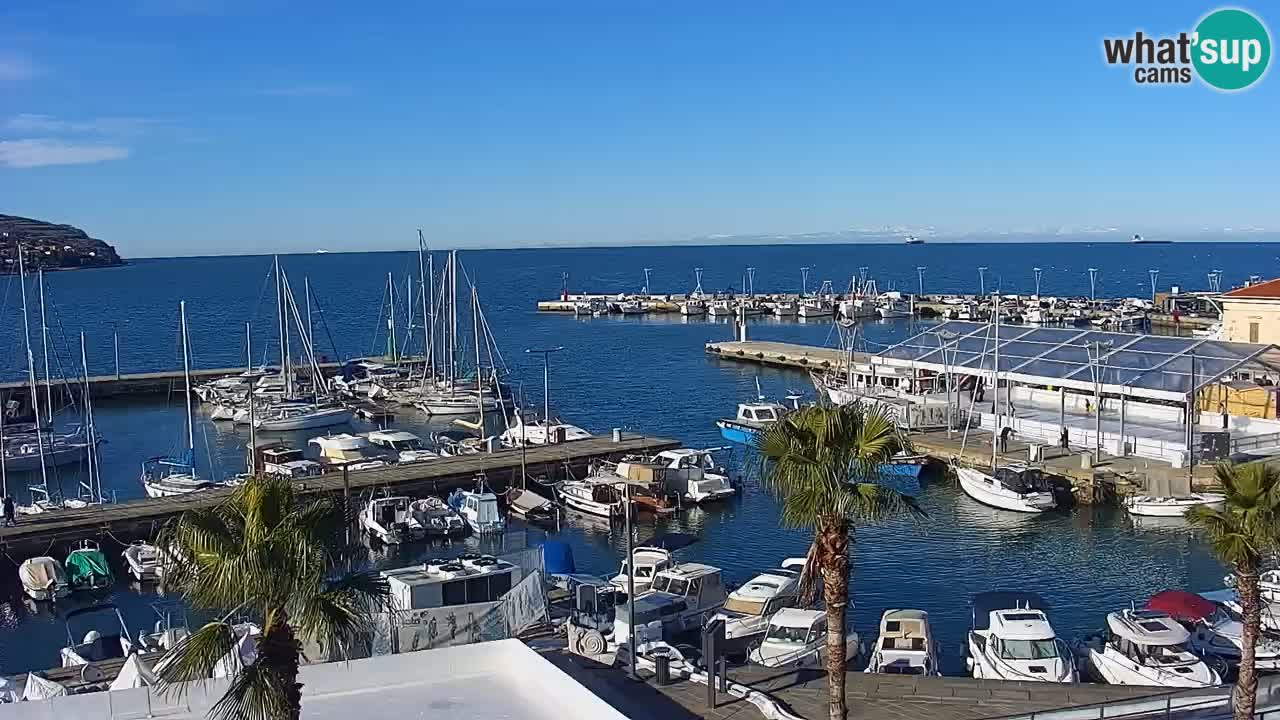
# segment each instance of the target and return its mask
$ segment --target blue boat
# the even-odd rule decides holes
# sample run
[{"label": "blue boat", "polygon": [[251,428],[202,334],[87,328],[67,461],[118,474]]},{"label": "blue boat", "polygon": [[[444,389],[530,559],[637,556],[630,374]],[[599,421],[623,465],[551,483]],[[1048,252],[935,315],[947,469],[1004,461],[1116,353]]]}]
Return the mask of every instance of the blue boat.
[{"label": "blue boat", "polygon": [[877,469],[882,476],[903,478],[918,479],[920,474],[928,459],[926,455],[899,455],[888,461],[879,465]]},{"label": "blue boat", "polygon": [[716,422],[724,439],[737,444],[755,445],[760,431],[778,421],[787,412],[785,407],[775,403],[767,403],[762,401],[755,403],[742,403],[738,405],[737,418],[722,418]]}]

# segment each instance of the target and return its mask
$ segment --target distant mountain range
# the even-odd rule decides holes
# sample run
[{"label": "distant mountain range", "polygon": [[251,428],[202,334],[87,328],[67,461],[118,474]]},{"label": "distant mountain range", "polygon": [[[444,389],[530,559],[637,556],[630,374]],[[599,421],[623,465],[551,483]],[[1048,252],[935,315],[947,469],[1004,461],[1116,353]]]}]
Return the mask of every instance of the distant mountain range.
[{"label": "distant mountain range", "polygon": [[29,218],[0,214],[0,274],[18,272],[18,247],[22,246],[27,269],[66,269],[115,266],[125,264],[114,247],[101,240],[90,237],[85,231],[70,225],[56,224]]}]

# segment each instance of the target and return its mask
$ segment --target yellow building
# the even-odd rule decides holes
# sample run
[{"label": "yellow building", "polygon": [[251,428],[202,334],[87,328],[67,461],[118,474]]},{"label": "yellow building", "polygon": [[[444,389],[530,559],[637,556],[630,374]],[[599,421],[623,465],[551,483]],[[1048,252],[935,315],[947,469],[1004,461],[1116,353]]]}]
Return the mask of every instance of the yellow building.
[{"label": "yellow building", "polygon": [[1228,341],[1280,345],[1280,278],[1236,289],[1222,295],[1223,339]]}]

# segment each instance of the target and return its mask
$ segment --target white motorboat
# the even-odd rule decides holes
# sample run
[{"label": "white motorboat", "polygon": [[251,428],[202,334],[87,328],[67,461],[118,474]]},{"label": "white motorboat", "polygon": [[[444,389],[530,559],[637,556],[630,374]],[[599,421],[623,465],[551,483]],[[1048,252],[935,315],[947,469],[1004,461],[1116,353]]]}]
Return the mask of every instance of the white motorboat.
[{"label": "white motorboat", "polygon": [[331,406],[318,406],[307,404],[285,404],[255,418],[256,429],[265,432],[282,432],[323,428],[350,423],[353,417],[353,411],[341,405]]},{"label": "white motorboat", "polygon": [[71,589],[64,567],[54,558],[43,556],[27,559],[19,566],[18,575],[26,595],[34,600],[42,601],[66,597],[70,594]]},{"label": "white motorboat", "polygon": [[557,487],[556,492],[560,504],[566,508],[591,515],[607,518],[622,517],[625,500],[625,478],[615,479],[589,478],[585,480],[572,480],[563,482]]},{"label": "white motorboat", "polygon": [[912,316],[910,309],[895,292],[881,297],[877,304],[877,313],[881,319],[886,319],[906,318]]},{"label": "white motorboat", "polygon": [[[1234,590],[1227,589],[1202,593],[1195,597],[1209,604],[1198,609],[1199,618],[1183,617],[1178,619],[1193,622],[1190,644],[1193,650],[1203,655],[1213,655],[1221,658],[1233,666],[1239,664],[1243,643],[1243,619],[1238,596]],[[1255,663],[1258,670],[1273,671],[1280,670],[1280,640],[1275,639],[1274,632],[1265,632],[1269,625],[1274,626],[1277,619],[1269,613],[1270,607],[1264,606],[1262,614],[1263,632],[1259,637],[1255,646]],[[1155,602],[1159,595],[1152,598],[1148,606]],[[1160,593],[1167,596],[1173,593]]]},{"label": "white motorboat", "polygon": [[1111,684],[1171,687],[1207,687],[1221,684],[1222,678],[1199,657],[1187,648],[1191,633],[1166,613],[1152,610],[1125,610],[1108,614],[1106,632],[1085,640],[1082,650],[1083,659],[1098,677]]},{"label": "white motorboat", "polygon": [[615,609],[615,619],[612,639],[615,644],[630,643],[629,610],[626,604],[632,604],[634,608],[637,646],[647,642],[666,640],[675,635],[703,627],[703,621],[722,606],[727,596],[719,568],[699,563],[680,563],[657,573],[649,590],[637,595]]},{"label": "white motorboat", "polygon": [[784,299],[774,302],[772,310],[773,314],[778,317],[795,317],[798,312],[798,306],[796,302]]},{"label": "white motorboat", "polygon": [[1051,324],[1053,321],[1053,317],[1048,311],[1043,308],[1037,306],[1026,309],[1023,314],[1023,321],[1028,324],[1038,325]]},{"label": "white motorboat", "polygon": [[828,318],[832,316],[834,311],[834,307],[830,300],[819,297],[810,297],[805,299],[800,302],[797,313],[800,318]]},{"label": "white motorboat", "polygon": [[992,473],[964,466],[955,467],[961,488],[969,497],[988,506],[1011,511],[1029,513],[1040,513],[1057,507],[1051,486],[1041,471],[1021,465],[1000,466]]},{"label": "white motorboat", "polygon": [[400,463],[414,463],[439,458],[438,454],[429,449],[421,438],[414,434],[406,431],[392,430],[379,430],[367,433],[368,441],[375,446],[394,453]]},{"label": "white motorboat", "polygon": [[644,314],[646,311],[643,304],[640,300],[626,300],[618,303],[619,311],[625,315],[633,315]]},{"label": "white motorboat", "polygon": [[707,305],[702,299],[696,298],[691,298],[680,304],[680,312],[682,316],[702,316],[707,314]]},{"label": "white motorboat", "polygon": [[1047,617],[1047,606],[1038,594],[1024,592],[990,592],[977,595],[972,600],[973,626],[967,637],[968,665],[974,678],[1068,683],[1077,681],[1076,667],[1066,643],[1057,637]]},{"label": "white motorboat", "polygon": [[411,509],[411,498],[404,496],[376,497],[369,501],[361,511],[358,519],[360,527],[364,532],[386,544],[401,544],[425,537],[425,529],[413,516]]},{"label": "white motorboat", "polygon": [[[781,609],[771,617],[760,645],[750,651],[748,658],[751,663],[770,668],[791,670],[824,668],[827,649],[827,620],[825,611],[791,608]],[[846,660],[853,661],[859,652],[859,638],[857,632],[849,632],[846,637]]]},{"label": "white motorboat", "polygon": [[[124,658],[133,652],[134,645],[118,608],[111,604],[102,604],[71,611],[66,615],[67,645],[60,651],[61,666],[65,668],[83,666],[108,660]],[[89,629],[79,640],[75,640],[84,618],[92,618]],[[110,626],[105,631],[98,628],[103,625]]]},{"label": "white motorboat", "polygon": [[707,304],[707,314],[712,317],[733,317],[736,313],[735,304],[729,300],[719,299],[721,300],[714,300]]},{"label": "white motorboat", "polygon": [[753,445],[761,431],[779,421],[787,412],[785,407],[776,403],[769,403],[762,400],[755,403],[738,403],[736,418],[722,418],[716,422],[723,438],[733,443]]},{"label": "white motorboat", "polygon": [[1156,497],[1144,495],[1128,496],[1124,501],[1124,506],[1131,515],[1153,517],[1182,517],[1191,507],[1204,506],[1221,511],[1225,506],[1225,496],[1220,494],[1202,493],[1194,493],[1184,496]]},{"label": "white motorboat", "polygon": [[727,474],[727,470],[715,462],[712,451],[686,448],[660,452],[654,456],[641,458],[644,462],[661,465],[668,470],[665,480],[667,490],[681,495],[685,501],[699,504],[733,497],[737,493]]},{"label": "white motorboat", "polygon": [[334,468],[346,468],[351,471],[361,471],[386,467],[390,464],[381,455],[367,437],[345,433],[311,438],[309,444],[315,446],[319,451],[321,461]]},{"label": "white motorboat", "polygon": [[505,497],[508,511],[522,518],[527,522],[538,523],[550,523],[555,521],[557,512],[554,502],[532,491],[511,486],[506,493]]},{"label": "white motorboat", "polygon": [[303,449],[294,448],[277,440],[260,441],[254,452],[257,456],[256,465],[264,475],[285,479],[295,480],[322,475],[326,467],[320,463],[305,457]]},{"label": "white motorboat", "polygon": [[500,533],[505,530],[505,521],[500,512],[496,495],[483,489],[472,491],[457,489],[449,497],[448,505],[458,511],[472,530],[478,534]]},{"label": "white motorboat", "polygon": [[872,649],[865,673],[941,676],[938,660],[938,645],[932,633],[927,613],[921,610],[907,609],[890,609],[883,613],[879,628],[879,635]]},{"label": "white motorboat", "polygon": [[514,424],[499,435],[499,441],[505,447],[517,448],[523,445],[530,446],[554,444],[590,438],[591,434],[578,426],[557,422],[549,424],[540,420],[525,422],[518,412]]},{"label": "white motorboat", "polygon": [[635,571],[634,590],[637,595],[650,589],[657,574],[675,565],[674,553],[698,541],[697,536],[685,533],[666,533],[653,537],[633,548],[631,563],[624,559],[618,572],[609,580],[622,593],[627,594],[630,581],[629,574],[633,566]]},{"label": "white motorboat", "polygon": [[730,593],[715,618],[725,620],[725,640],[743,644],[762,637],[768,628],[770,618],[779,611],[796,606],[799,581],[805,562],[805,558],[788,558],[783,561],[780,568],[762,572]]},{"label": "white motorboat", "polygon": [[413,517],[424,530],[425,534],[430,537],[452,537],[462,535],[467,532],[467,523],[461,515],[442,500],[433,496],[412,501],[410,508]]},{"label": "white motorboat", "polygon": [[136,541],[125,548],[122,554],[130,574],[140,582],[162,580],[164,575],[163,564],[163,559],[159,550],[155,545],[142,541]]}]

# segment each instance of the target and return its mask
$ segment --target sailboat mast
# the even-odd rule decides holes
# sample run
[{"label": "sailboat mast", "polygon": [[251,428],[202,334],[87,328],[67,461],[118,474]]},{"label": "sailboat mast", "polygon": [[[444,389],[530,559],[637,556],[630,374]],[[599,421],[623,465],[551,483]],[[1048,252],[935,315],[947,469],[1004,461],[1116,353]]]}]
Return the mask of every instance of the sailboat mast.
[{"label": "sailboat mast", "polygon": [[450,250],[450,257],[451,270],[450,275],[450,302],[451,308],[450,325],[450,362],[453,367],[452,374],[455,379],[459,376],[457,357],[458,344],[457,339],[458,321],[457,304],[457,269],[456,250]]},{"label": "sailboat mast", "polygon": [[46,401],[46,422],[52,425],[52,390],[49,359],[48,336],[43,269],[41,266],[38,270],[38,282],[42,340],[44,377]]},{"label": "sailboat mast", "polygon": [[185,301],[180,301],[180,320],[182,339],[184,374],[184,381],[186,401],[188,448],[191,453],[191,461],[194,466],[194,445],[193,412],[190,372],[190,357],[185,307]]},{"label": "sailboat mast", "polygon": [[306,306],[306,330],[309,342],[314,343],[312,316],[312,300],[309,282],[309,275],[304,275],[304,291]]},{"label": "sailboat mast", "polygon": [[284,308],[283,290],[281,273],[279,260],[277,255],[274,259],[274,270],[276,285],[281,361],[281,371],[286,397],[292,397],[292,372],[289,364],[288,349],[287,327]]},{"label": "sailboat mast", "polygon": [[413,335],[415,306],[413,293],[414,283],[412,273],[406,273],[406,300],[407,314],[406,333],[404,339],[404,347],[402,356],[408,358],[412,358],[412,348],[410,347]]},{"label": "sailboat mast", "polygon": [[480,435],[483,440],[485,431],[484,419],[484,388],[483,375],[481,371],[481,349],[480,345],[481,339],[479,320],[479,308],[477,291],[473,281],[471,289],[471,299],[473,319],[473,330],[475,342],[476,374]]},{"label": "sailboat mast", "polygon": [[[428,349],[428,365],[430,372],[430,378],[434,383],[436,370],[435,331],[435,298],[433,258],[427,252],[427,268],[425,272],[426,282],[423,286],[424,294],[424,322],[425,344]],[[421,272],[422,254],[425,249],[425,244],[419,231],[420,248],[419,261]]]},{"label": "sailboat mast", "polygon": [[[249,470],[251,475],[256,477],[257,473],[256,436],[256,425],[254,397],[252,385],[248,393],[248,397],[250,448],[250,465]],[[251,323],[246,321],[246,356],[251,367],[252,359],[251,336]]]},{"label": "sailboat mast", "polygon": [[96,466],[96,436],[90,394],[90,387],[87,363],[87,355],[85,335],[83,330],[80,334],[80,345],[84,378],[84,405],[88,447],[87,459],[88,483],[87,488],[92,498],[98,502],[102,501],[100,474]]},{"label": "sailboat mast", "polygon": [[389,309],[387,319],[389,352],[387,354],[390,360],[394,363],[397,361],[396,327],[395,316],[395,291],[393,274],[388,271],[387,278],[387,290],[389,298]]},{"label": "sailboat mast", "polygon": [[[29,317],[23,247],[19,245],[18,252],[20,282],[22,297],[22,306],[24,341],[28,370],[28,381],[33,413],[36,419],[36,432],[37,446],[40,457],[41,481],[41,486],[47,498],[48,494],[47,477],[47,469],[44,445],[44,435],[39,425],[40,412],[33,353],[31,347],[29,331]],[[36,502],[33,496],[32,503]]]},{"label": "sailboat mast", "polygon": [[992,444],[992,467],[993,473],[997,466],[998,435],[1001,431],[1001,426],[1002,417],[995,411],[999,406],[999,375],[1000,319],[1000,311],[997,292],[993,297],[994,349],[994,358],[992,375],[993,379],[993,412],[994,418]]}]

